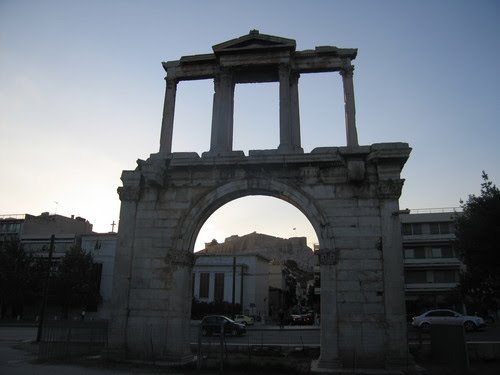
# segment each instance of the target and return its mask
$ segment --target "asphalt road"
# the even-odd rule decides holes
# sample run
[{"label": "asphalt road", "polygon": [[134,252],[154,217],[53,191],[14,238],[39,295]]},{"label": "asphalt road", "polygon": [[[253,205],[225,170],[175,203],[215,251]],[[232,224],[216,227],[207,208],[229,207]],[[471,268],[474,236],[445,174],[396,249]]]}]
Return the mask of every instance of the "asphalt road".
[{"label": "asphalt road", "polygon": [[[24,375],[28,374],[47,375],[110,375],[139,374],[151,374],[154,370],[137,367],[118,367],[108,368],[67,364],[37,363],[35,354],[13,348],[18,344],[35,340],[37,331],[36,327],[8,327],[2,326],[0,330],[0,375]],[[229,337],[225,345],[238,344],[260,344],[264,346],[279,345],[288,345],[296,347],[304,346],[319,346],[319,327],[289,327],[281,328],[268,326],[249,327],[247,334],[241,337]],[[493,341],[500,341],[500,325],[494,325],[476,332],[466,333],[466,341],[470,342]],[[191,342],[196,343],[198,340],[198,327],[193,324],[191,332]],[[220,342],[220,337],[203,338],[203,342],[216,344]],[[416,331],[410,326],[409,331],[410,340],[416,340]],[[169,371],[169,374],[176,374]]]},{"label": "asphalt road", "polygon": [[[228,337],[227,343],[242,344],[279,345],[319,347],[320,343],[320,330],[318,326],[286,326],[283,330],[276,326],[263,326],[256,325],[248,327],[246,336],[237,337]],[[488,326],[478,331],[465,333],[465,338],[467,342],[490,342],[495,341],[500,342],[500,325],[496,325]],[[419,335],[417,330],[409,324],[408,329],[408,338],[410,342],[415,342],[419,340]],[[198,342],[199,329],[197,324],[193,324],[191,330],[191,342],[194,343]],[[202,337],[202,342],[219,342],[219,337]],[[430,337],[427,335],[423,335],[424,340]]]}]

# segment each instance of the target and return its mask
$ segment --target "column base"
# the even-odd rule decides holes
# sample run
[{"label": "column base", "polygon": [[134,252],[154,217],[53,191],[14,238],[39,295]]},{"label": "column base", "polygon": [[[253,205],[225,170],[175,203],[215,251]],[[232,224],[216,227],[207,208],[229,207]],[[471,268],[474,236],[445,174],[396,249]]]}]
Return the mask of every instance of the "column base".
[{"label": "column base", "polygon": [[303,148],[299,146],[284,145],[282,144],[278,146],[278,150],[277,148],[279,154],[303,154],[304,152]]},{"label": "column base", "polygon": [[206,152],[202,152],[202,158],[244,158],[245,156],[244,152],[242,151],[210,151]]}]

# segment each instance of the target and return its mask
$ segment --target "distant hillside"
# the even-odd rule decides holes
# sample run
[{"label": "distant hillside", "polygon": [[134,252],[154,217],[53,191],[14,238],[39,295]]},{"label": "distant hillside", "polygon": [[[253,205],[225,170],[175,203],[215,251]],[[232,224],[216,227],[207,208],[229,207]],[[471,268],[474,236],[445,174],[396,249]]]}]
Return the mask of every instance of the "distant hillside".
[{"label": "distant hillside", "polygon": [[275,261],[284,262],[287,260],[294,260],[303,271],[311,272],[316,262],[316,259],[311,249],[307,246],[306,237],[296,237],[285,239],[264,234],[254,232],[240,237],[236,235],[226,238],[224,243],[218,243],[214,241],[211,243],[206,243],[203,252],[210,254],[235,255],[253,253],[257,253],[265,257]]}]

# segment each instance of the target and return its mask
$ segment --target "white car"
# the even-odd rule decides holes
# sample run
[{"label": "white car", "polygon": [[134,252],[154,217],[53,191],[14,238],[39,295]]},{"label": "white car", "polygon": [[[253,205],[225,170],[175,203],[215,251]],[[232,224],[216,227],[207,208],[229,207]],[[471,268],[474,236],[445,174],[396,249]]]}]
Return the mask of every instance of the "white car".
[{"label": "white car", "polygon": [[444,309],[440,309],[436,310],[431,310],[412,318],[412,326],[426,330],[428,330],[432,324],[463,324],[465,331],[472,331],[484,326],[486,322],[481,317],[464,315],[461,314],[452,310]]},{"label": "white car", "polygon": [[234,316],[234,321],[245,325],[253,325],[254,323],[254,318],[245,315],[239,314]]}]

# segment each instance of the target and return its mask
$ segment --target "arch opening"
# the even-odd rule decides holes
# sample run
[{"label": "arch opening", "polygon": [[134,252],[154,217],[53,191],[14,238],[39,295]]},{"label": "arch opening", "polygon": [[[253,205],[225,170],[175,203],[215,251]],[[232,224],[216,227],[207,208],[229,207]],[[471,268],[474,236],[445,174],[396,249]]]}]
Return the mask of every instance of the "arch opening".
[{"label": "arch opening", "polygon": [[182,233],[178,233],[177,249],[185,249],[191,252],[195,251],[195,243],[202,227],[212,214],[227,203],[242,197],[260,195],[277,198],[289,203],[300,211],[310,223],[314,230],[319,248],[334,248],[334,237],[327,222],[326,218],[322,211],[312,199],[304,192],[276,180],[260,178],[253,178],[255,179],[232,181],[212,191],[197,202],[183,219]]},{"label": "arch opening", "polygon": [[275,197],[263,195],[246,195],[226,203],[216,210],[203,224],[198,234],[194,248],[195,252],[203,250],[203,244],[215,240],[220,243],[229,237],[235,235],[239,236],[254,232],[282,238],[299,237],[307,237],[306,243],[312,249],[318,242],[317,234],[306,216],[294,206],[287,202]]}]

